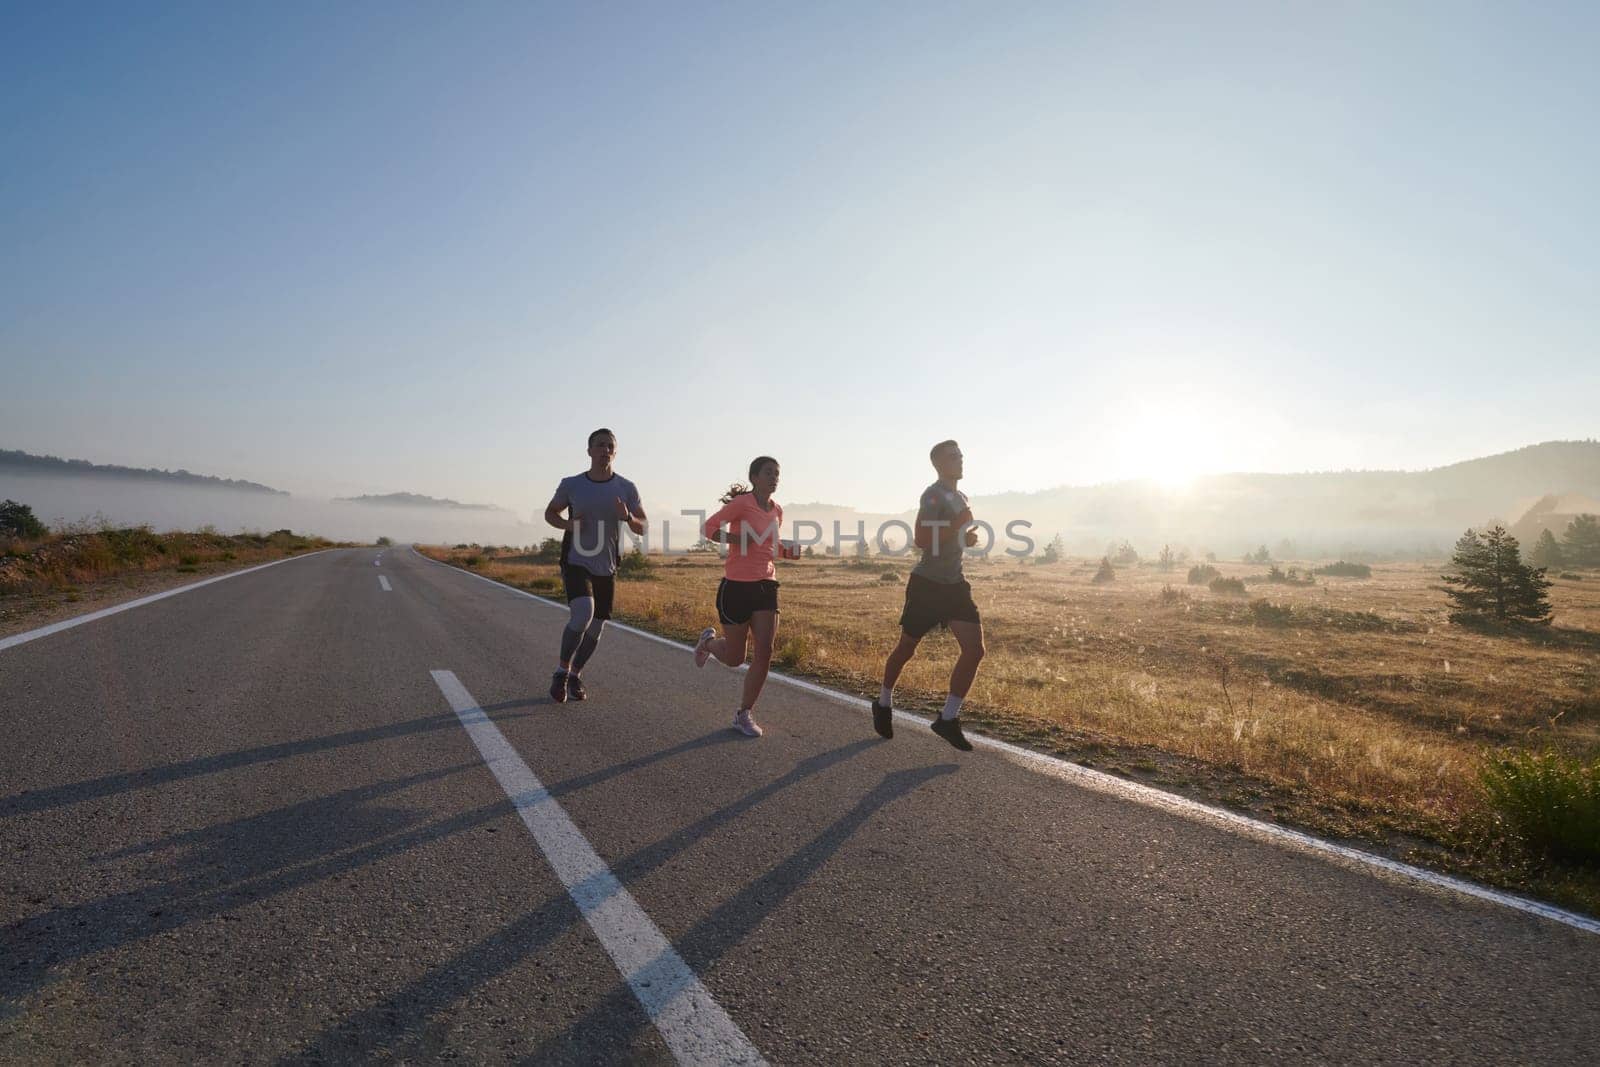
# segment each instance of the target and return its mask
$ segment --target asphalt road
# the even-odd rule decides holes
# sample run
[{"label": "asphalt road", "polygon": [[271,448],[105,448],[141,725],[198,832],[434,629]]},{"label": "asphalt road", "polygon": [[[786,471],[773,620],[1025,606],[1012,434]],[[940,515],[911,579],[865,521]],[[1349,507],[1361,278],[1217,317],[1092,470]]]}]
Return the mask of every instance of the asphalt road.
[{"label": "asphalt road", "polygon": [[585,1063],[764,1058],[771,1062],[1592,1062],[1600,1041],[1600,936],[1540,917],[1385,877],[1038,774],[988,749],[960,755],[914,724],[881,742],[863,712],[789,686],[769,685],[759,713],[767,736],[749,741],[728,729],[741,678],[657,640],[611,631],[585,675],[590,700],[556,706],[546,692],[564,612],[400,550],[344,550],[303,558],[212,584],[0,651],[0,1058],[7,1062],[284,1062],[389,1059]]}]

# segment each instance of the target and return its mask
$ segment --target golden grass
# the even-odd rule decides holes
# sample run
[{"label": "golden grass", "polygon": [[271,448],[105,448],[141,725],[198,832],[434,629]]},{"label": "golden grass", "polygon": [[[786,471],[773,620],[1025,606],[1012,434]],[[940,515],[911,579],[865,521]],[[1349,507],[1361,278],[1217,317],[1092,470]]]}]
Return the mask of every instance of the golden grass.
[{"label": "golden grass", "polygon": [[330,547],[335,543],[322,538],[297,535],[285,530],[272,533],[226,535],[207,529],[191,532],[178,531],[156,534],[148,527],[117,528],[106,526],[52,534],[36,540],[0,539],[0,596],[49,593],[125,574],[161,571],[196,571],[224,563],[246,564],[273,560],[308,550]]},{"label": "golden grass", "polygon": [[[1319,578],[1314,586],[1267,584],[1263,565],[1217,563],[1223,576],[1247,579],[1248,597],[1224,597],[1185,583],[1185,570],[1121,569],[1111,584],[1092,584],[1096,561],[1069,559],[1050,566],[996,560],[968,567],[990,650],[968,701],[974,721],[997,721],[1056,737],[1150,750],[1246,776],[1328,808],[1384,813],[1387,824],[1437,836],[1481,809],[1478,769],[1491,748],[1558,748],[1584,757],[1600,754],[1600,577],[1554,583],[1555,621],[1546,633],[1487,634],[1450,625],[1436,565],[1375,565],[1371,579]],[[795,668],[867,695],[876,689],[884,657],[894,641],[910,559],[818,560],[784,564],[779,659],[786,645]],[[618,618],[686,639],[715,621],[712,598],[721,562],[701,554],[656,560],[654,580],[625,583],[618,593]],[[942,699],[955,648],[949,636],[935,633],[901,677],[896,704],[932,706]],[[478,554],[476,573],[559,596],[557,569],[524,556],[430,548],[429,556],[456,563]]]}]

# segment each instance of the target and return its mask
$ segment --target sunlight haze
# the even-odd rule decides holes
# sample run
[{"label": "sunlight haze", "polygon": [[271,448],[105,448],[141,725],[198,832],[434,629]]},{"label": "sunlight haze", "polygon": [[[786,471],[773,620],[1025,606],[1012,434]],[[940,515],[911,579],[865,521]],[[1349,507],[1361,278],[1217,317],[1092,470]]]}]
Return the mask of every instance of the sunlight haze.
[{"label": "sunlight haze", "polygon": [[1552,439],[1592,437],[1600,382],[1595,294],[1599,10],[1590,4],[1090,4],[614,6],[353,4],[12,7],[0,51],[10,89],[0,101],[0,229],[7,251],[0,263],[0,448],[244,478],[315,497],[408,491],[539,514],[559,478],[585,466],[584,435],[603,424],[619,434],[618,466],[657,507],[707,504],[761,452],[783,461],[782,498],[901,512],[929,479],[928,445],[958,437],[973,494],[1144,479],[1176,491],[1213,472],[1428,468]]}]

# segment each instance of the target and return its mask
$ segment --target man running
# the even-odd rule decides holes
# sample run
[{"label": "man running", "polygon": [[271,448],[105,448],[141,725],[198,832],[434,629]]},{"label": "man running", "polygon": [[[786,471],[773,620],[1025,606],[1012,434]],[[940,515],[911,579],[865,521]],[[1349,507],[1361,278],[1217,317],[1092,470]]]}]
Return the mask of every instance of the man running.
[{"label": "man running", "polygon": [[965,528],[974,520],[966,496],[956,488],[963,475],[963,457],[956,440],[945,440],[934,446],[929,456],[939,478],[923,492],[912,538],[923,554],[908,580],[899,642],[886,661],[879,697],[872,704],[874,728],[884,739],[893,737],[892,693],[901,671],[914,656],[920,640],[936,626],[947,626],[960,647],[960,655],[951,673],[947,698],[941,713],[930,724],[933,731],[961,752],[973,749],[963,733],[959,713],[985,652],[980,615],[962,573],[963,547],[977,544],[977,530]]},{"label": "man running", "polygon": [[551,682],[550,695],[556,703],[587,698],[579,676],[594,651],[613,608],[615,577],[620,561],[620,529],[624,523],[636,535],[643,535],[647,521],[635,484],[611,470],[617,447],[615,434],[602,427],[588,436],[589,471],[562,479],[544,514],[547,522],[564,531],[560,558],[562,578],[571,613],[561,639],[559,665]]}]

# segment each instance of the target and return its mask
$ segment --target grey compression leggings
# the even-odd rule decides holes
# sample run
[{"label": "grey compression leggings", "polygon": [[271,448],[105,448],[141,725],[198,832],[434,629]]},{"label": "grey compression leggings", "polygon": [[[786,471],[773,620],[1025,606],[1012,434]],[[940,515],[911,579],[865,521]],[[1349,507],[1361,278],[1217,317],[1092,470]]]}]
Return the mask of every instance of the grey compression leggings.
[{"label": "grey compression leggings", "polygon": [[570,664],[570,670],[574,673],[579,673],[592,655],[602,634],[606,620],[594,618],[595,605],[593,597],[577,597],[570,602],[570,616],[562,635],[560,658],[561,664]]}]

